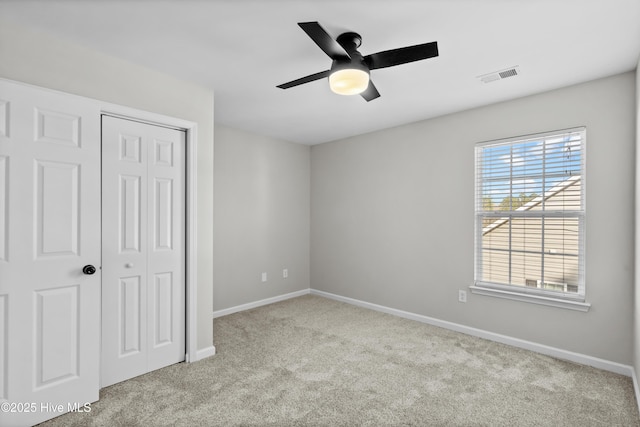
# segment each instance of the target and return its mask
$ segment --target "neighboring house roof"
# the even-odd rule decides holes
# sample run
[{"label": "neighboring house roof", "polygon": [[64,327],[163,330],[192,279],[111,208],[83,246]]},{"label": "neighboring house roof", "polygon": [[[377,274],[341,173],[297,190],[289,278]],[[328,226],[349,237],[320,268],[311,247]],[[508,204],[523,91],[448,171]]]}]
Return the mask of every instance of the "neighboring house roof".
[{"label": "neighboring house roof", "polygon": [[[580,174],[572,177],[556,185],[542,195],[535,198],[515,210],[518,211],[525,211],[530,210],[541,204],[543,200],[546,201],[562,192],[569,187],[579,182],[581,178]],[[507,222],[510,218],[504,217],[496,220],[482,229],[482,234],[485,235],[499,227]]]}]

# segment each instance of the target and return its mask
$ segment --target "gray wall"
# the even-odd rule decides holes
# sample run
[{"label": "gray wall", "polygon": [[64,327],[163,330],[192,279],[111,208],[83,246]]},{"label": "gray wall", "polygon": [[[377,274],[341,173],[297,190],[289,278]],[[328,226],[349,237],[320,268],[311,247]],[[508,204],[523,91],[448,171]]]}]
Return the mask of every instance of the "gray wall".
[{"label": "gray wall", "polygon": [[[625,74],[532,96],[312,147],[311,154],[311,288],[316,289],[629,365],[633,359],[634,189],[635,97],[635,72]],[[474,144],[482,141],[573,127],[587,126],[586,171],[586,277],[587,299],[593,307],[586,313],[470,294],[466,304],[457,302],[457,291],[473,284],[474,246]]]},{"label": "gray wall", "polygon": [[[309,288],[310,172],[310,147],[278,140],[216,125],[215,163],[214,258],[214,310],[224,309]],[[268,272],[268,280],[265,284],[261,282],[261,272]],[[290,276],[284,280],[281,272],[286,267]]]},{"label": "gray wall", "polygon": [[28,30],[10,21],[0,21],[0,77],[6,78],[126,106],[192,121],[198,123],[198,163],[197,167],[198,211],[198,349],[204,349],[212,345],[212,324],[211,319],[213,270],[212,266],[213,240],[213,92],[164,74],[86,49],[79,45],[41,33]]}]

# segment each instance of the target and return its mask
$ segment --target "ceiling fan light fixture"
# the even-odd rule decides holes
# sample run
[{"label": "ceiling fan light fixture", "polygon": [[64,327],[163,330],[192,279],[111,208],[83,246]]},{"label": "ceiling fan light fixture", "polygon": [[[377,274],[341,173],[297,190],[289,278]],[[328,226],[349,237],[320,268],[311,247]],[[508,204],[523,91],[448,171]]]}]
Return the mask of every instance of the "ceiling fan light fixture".
[{"label": "ceiling fan light fixture", "polygon": [[369,84],[369,73],[365,70],[354,68],[342,68],[331,73],[329,77],[330,88],[334,93],[342,95],[356,95],[365,91]]},{"label": "ceiling fan light fixture", "polygon": [[334,39],[317,21],[311,22],[298,22],[299,26],[326,55],[333,60],[332,65],[330,69],[303,77],[277,86],[278,88],[285,89],[323,79],[328,77],[330,88],[334,93],[344,95],[353,95],[360,94],[367,103],[381,96],[369,75],[370,71],[382,68],[386,68],[439,56],[437,41],[383,51],[363,56],[358,50],[362,42],[361,36],[354,32],[344,32]]}]

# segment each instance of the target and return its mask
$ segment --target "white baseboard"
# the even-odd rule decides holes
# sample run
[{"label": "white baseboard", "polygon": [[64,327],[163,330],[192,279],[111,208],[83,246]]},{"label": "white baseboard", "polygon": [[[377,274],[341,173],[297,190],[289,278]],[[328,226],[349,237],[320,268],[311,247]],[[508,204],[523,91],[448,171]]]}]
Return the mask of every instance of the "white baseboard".
[{"label": "white baseboard", "polygon": [[636,396],[639,396],[634,370],[632,366],[622,364],[541,344],[536,343],[491,332],[425,316],[346,297],[322,291],[311,289],[309,293],[316,295],[358,306],[443,328],[524,349],[561,359],[605,370],[634,378],[634,387],[636,387]]},{"label": "white baseboard", "polygon": [[213,312],[213,318],[215,318],[239,312],[262,306],[285,300],[309,294],[311,289],[304,289],[302,290],[293,292],[261,300],[232,307],[226,309],[218,310]]},{"label": "white baseboard", "polygon": [[195,356],[195,360],[191,360],[188,362],[195,362],[215,355],[216,351],[215,346],[212,345],[203,349],[197,350]]},{"label": "white baseboard", "polygon": [[638,380],[635,368],[632,368],[632,376],[634,388],[634,391],[636,399],[636,403],[638,406],[639,412],[640,410],[640,388],[638,382]]}]

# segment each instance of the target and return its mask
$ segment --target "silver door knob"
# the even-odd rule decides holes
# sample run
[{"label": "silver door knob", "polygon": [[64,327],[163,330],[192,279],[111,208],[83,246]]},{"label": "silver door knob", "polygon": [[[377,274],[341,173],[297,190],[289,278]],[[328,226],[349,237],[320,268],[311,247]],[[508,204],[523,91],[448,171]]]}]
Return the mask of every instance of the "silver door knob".
[{"label": "silver door knob", "polygon": [[127,268],[133,268],[134,266],[134,264],[132,263],[126,263],[125,266]]}]

